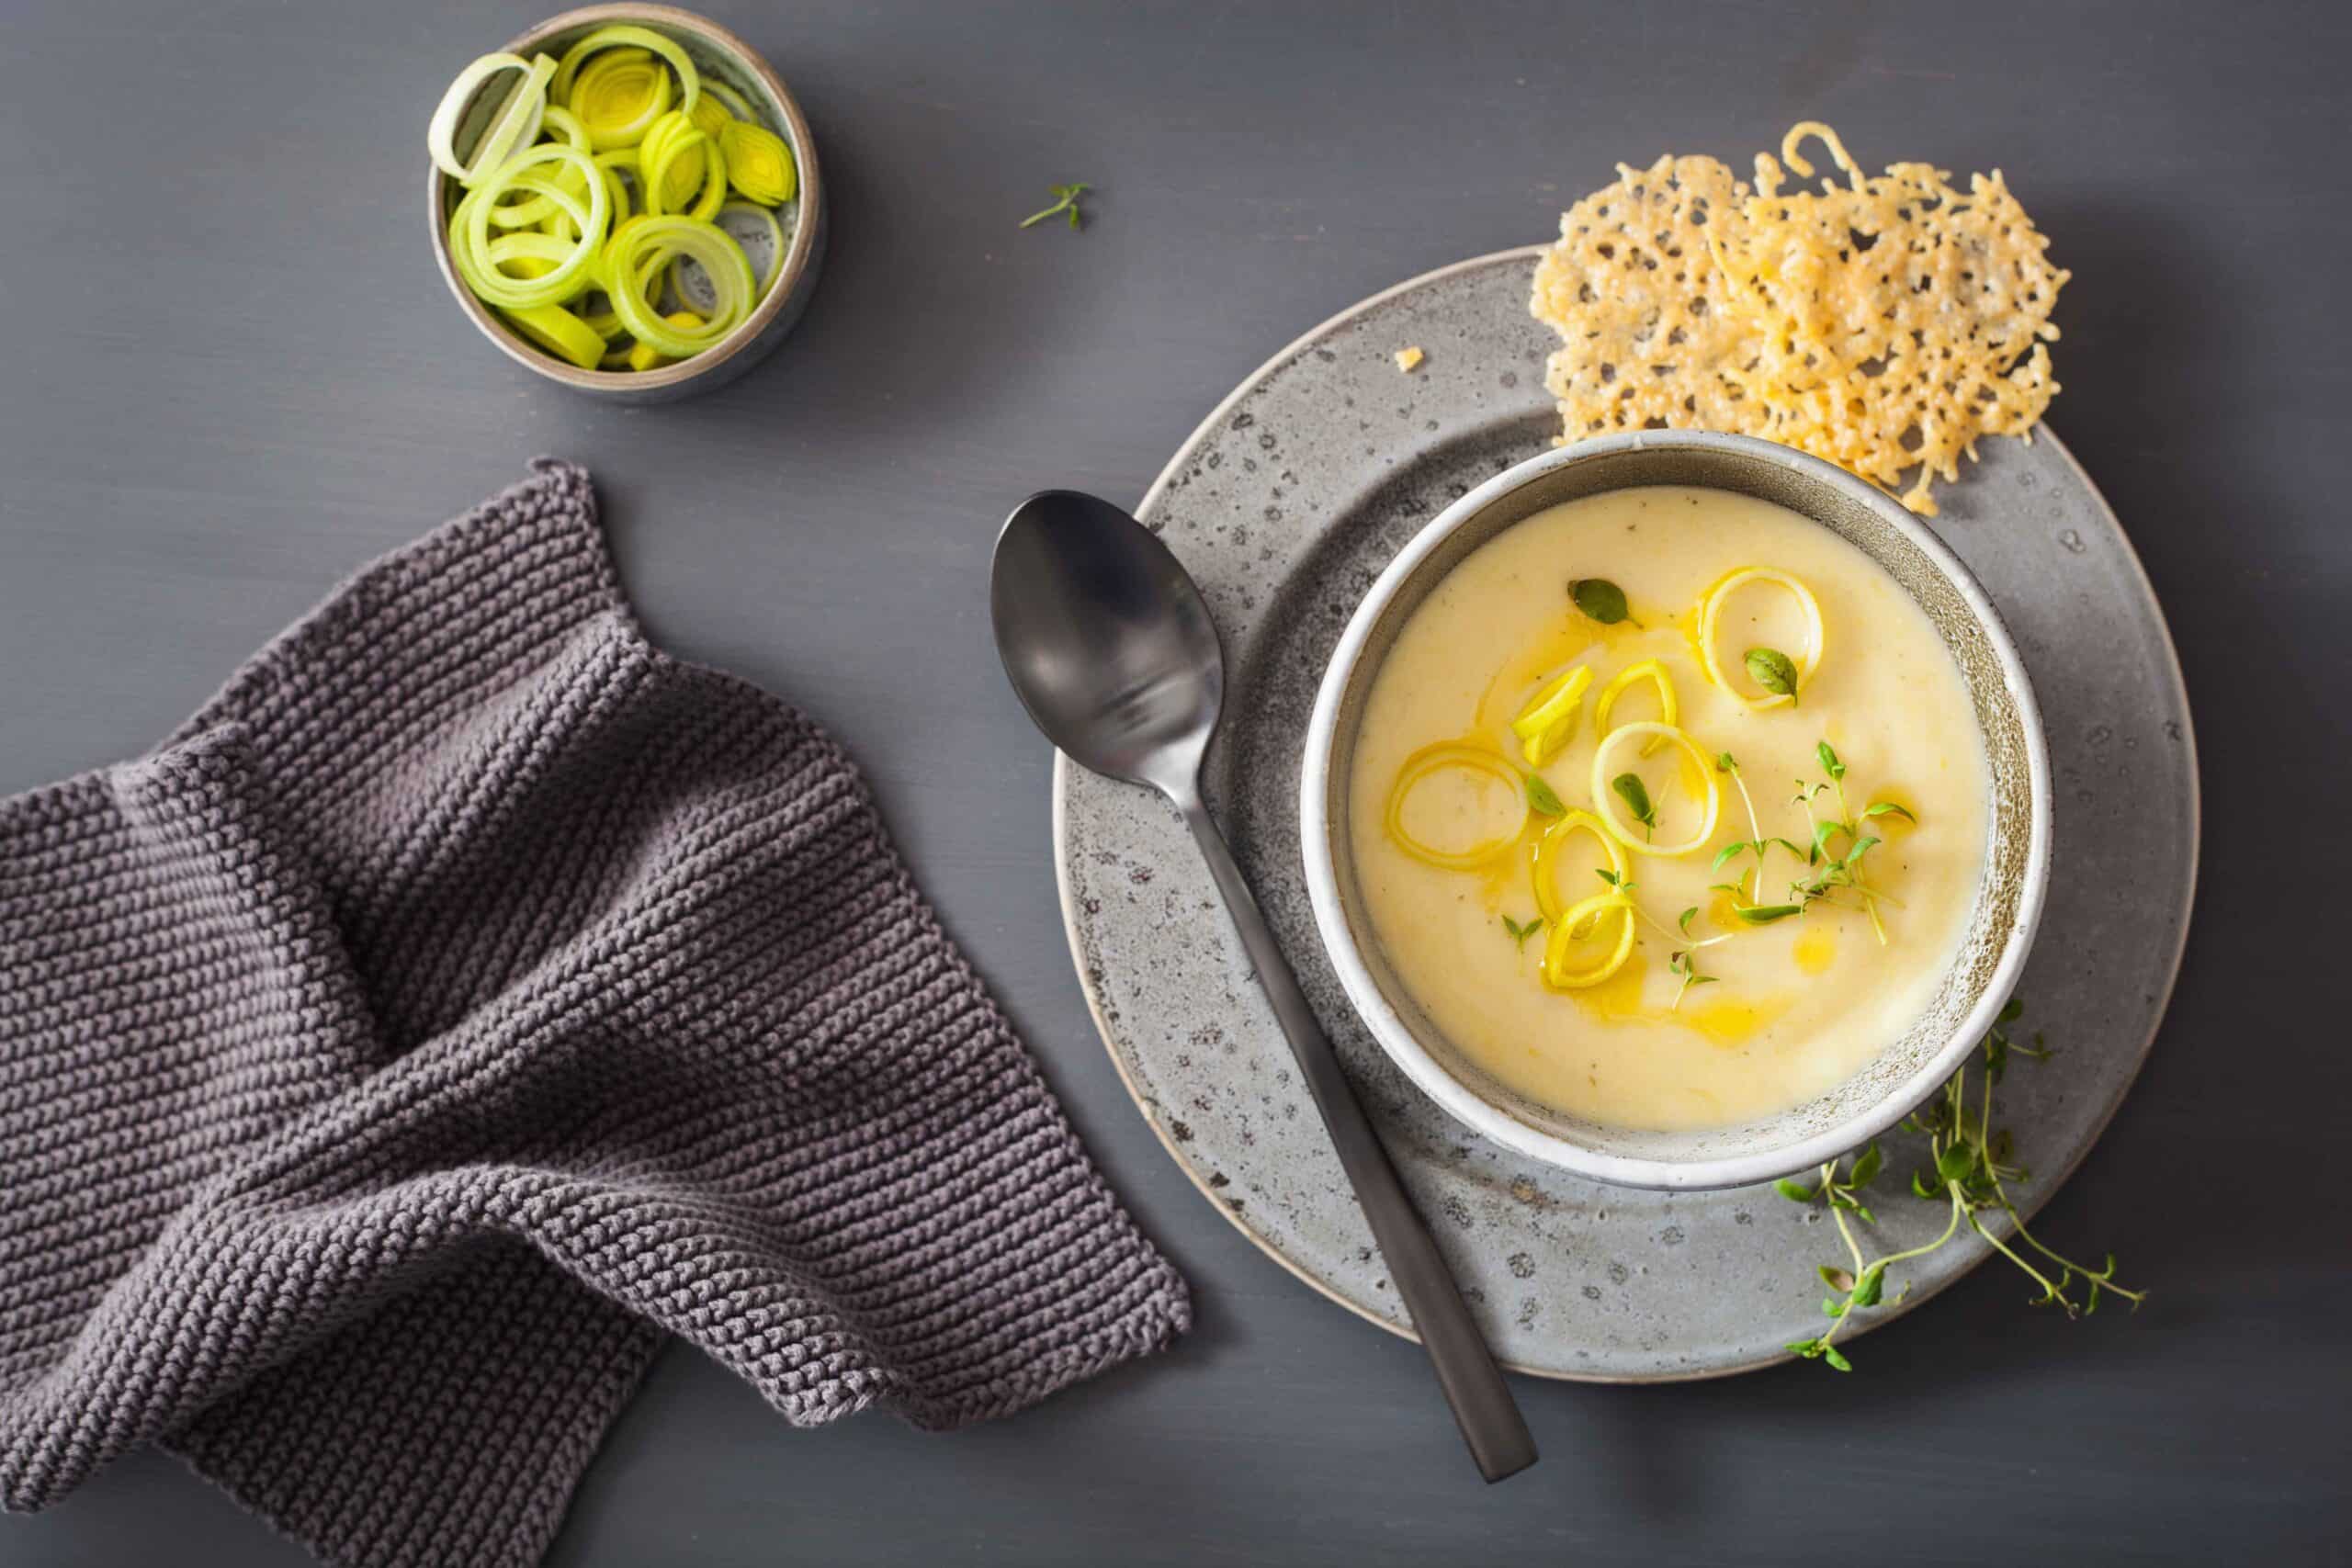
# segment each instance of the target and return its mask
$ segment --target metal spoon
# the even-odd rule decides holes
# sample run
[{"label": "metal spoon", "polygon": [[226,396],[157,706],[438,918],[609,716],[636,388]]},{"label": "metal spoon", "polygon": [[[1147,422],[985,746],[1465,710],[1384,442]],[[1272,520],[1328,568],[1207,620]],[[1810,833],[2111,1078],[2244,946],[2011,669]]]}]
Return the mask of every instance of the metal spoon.
[{"label": "metal spoon", "polygon": [[994,550],[990,605],[998,649],[1015,690],[1037,727],[1070,758],[1095,772],[1157,789],[1178,807],[1193,835],[1226,902],[1476,1461],[1490,1483],[1535,1462],[1534,1442],[1426,1226],[1414,1209],[1199,794],[1198,771],[1219,714],[1224,679],[1218,637],[1197,587],[1161,541],[1118,506],[1079,491],[1047,491],[1027,499],[1010,514]]}]

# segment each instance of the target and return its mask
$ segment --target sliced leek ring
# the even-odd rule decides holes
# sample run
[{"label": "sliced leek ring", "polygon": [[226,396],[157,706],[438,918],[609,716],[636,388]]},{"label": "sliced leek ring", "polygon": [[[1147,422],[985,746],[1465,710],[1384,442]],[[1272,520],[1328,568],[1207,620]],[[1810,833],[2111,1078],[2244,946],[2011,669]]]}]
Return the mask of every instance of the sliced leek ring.
[{"label": "sliced leek ring", "polygon": [[617,23],[596,28],[567,50],[558,65],[548,89],[555,97],[570,103],[584,63],[600,51],[628,46],[649,51],[667,63],[676,76],[679,86],[675,107],[691,115],[702,88],[701,76],[684,49],[665,35],[644,27]]},{"label": "sliced leek ring", "polygon": [[[749,263],[735,243],[710,222],[684,216],[662,215],[633,218],[613,235],[605,251],[601,280],[626,331],[639,343],[673,358],[687,358],[718,343],[750,313],[755,286]],[[704,268],[716,287],[717,310],[696,328],[686,329],[662,319],[649,296],[670,259],[689,256]]]},{"label": "sliced leek ring", "polygon": [[1602,848],[1608,859],[1610,873],[1622,883],[1627,877],[1628,866],[1623,847],[1597,816],[1581,808],[1572,808],[1547,827],[1533,853],[1533,892],[1540,911],[1545,920],[1556,923],[1561,917],[1562,905],[1556,884],[1556,859],[1568,839],[1579,830],[1590,833]]},{"label": "sliced leek ring", "polygon": [[655,216],[676,212],[707,221],[714,218],[723,202],[728,184],[727,163],[719,146],[685,115],[673,109],[657,119],[639,147],[646,213]]},{"label": "sliced leek ring", "polygon": [[[513,310],[564,302],[593,283],[611,210],[607,189],[589,156],[566,144],[546,143],[518,152],[466,196],[451,217],[449,240],[453,261],[462,280],[486,304]],[[491,211],[511,189],[548,196],[578,231],[570,243],[526,231],[503,235],[493,245],[489,234]],[[553,269],[537,277],[517,278],[501,271],[500,261],[517,254],[555,260],[546,246],[560,246],[561,254]],[[538,170],[551,164],[578,173],[585,181],[584,196],[578,196]]]},{"label": "sliced leek ring", "polygon": [[643,203],[638,198],[640,186],[640,149],[631,147],[597,153],[594,160],[608,187],[613,206],[613,225],[616,231],[638,212]]},{"label": "sliced leek ring", "polygon": [[706,82],[705,91],[690,113],[691,121],[699,129],[715,139],[734,117],[716,96],[718,84]]},{"label": "sliced leek ring", "polygon": [[[1614,703],[1635,682],[1645,680],[1654,682],[1660,704],[1659,722],[1670,726],[1679,725],[1679,707],[1677,694],[1668,672],[1657,659],[1648,659],[1626,667],[1604,685],[1596,699],[1594,714],[1596,736],[1604,736],[1609,732]],[[1655,736],[1644,747],[1643,755],[1648,755],[1661,743]]]},{"label": "sliced leek ring", "polygon": [[[1442,870],[1476,870],[1510,850],[1524,830],[1531,810],[1521,774],[1498,753],[1459,742],[1442,742],[1420,749],[1407,759],[1391,791],[1385,815],[1385,828],[1393,840],[1413,857]],[[1461,851],[1443,851],[1415,839],[1403,825],[1403,806],[1409,792],[1424,779],[1453,768],[1486,773],[1504,783],[1519,804],[1519,815],[1509,832]]]},{"label": "sliced leek ring", "polygon": [[[1633,901],[1627,894],[1612,891],[1585,898],[1567,908],[1554,920],[1546,942],[1543,970],[1545,984],[1561,990],[1588,988],[1610,979],[1622,968],[1631,954],[1636,932]],[[1589,919],[1597,919],[1613,909],[1620,913],[1620,934],[1608,957],[1579,969],[1569,966],[1569,952],[1577,927]]]},{"label": "sliced leek ring", "polygon": [[[428,152],[434,163],[443,173],[469,189],[499,168],[516,149],[526,146],[537,136],[556,62],[541,54],[527,62],[513,53],[496,52],[480,57],[458,74],[437,107],[428,127]],[[452,144],[463,118],[484,83],[508,71],[520,71],[524,75],[476,142],[471,161],[458,161]]]},{"label": "sliced leek ring", "polygon": [[1808,622],[1809,646],[1796,662],[1798,693],[1808,682],[1826,651],[1826,625],[1818,601],[1805,582],[1790,573],[1768,567],[1745,567],[1724,576],[1708,591],[1700,604],[1697,641],[1706,673],[1714,683],[1750,709],[1760,710],[1792,704],[1793,694],[1779,694],[1753,696],[1732,683],[1718,661],[1715,649],[1718,624],[1724,606],[1733,593],[1746,585],[1760,582],[1775,584],[1789,592],[1797,601]]},{"label": "sliced leek ring", "polygon": [[[1644,721],[1626,724],[1602,736],[1595,747],[1589,783],[1596,814],[1621,842],[1637,853],[1669,858],[1689,854],[1703,847],[1714,836],[1722,796],[1713,761],[1685,731],[1666,723]],[[1627,827],[1618,816],[1610,777],[1609,760],[1623,741],[1656,738],[1679,747],[1697,768],[1704,783],[1705,799],[1702,823],[1692,835],[1683,840],[1663,844],[1647,841]]]},{"label": "sliced leek ring", "polygon": [[797,195],[798,175],[794,154],[784,140],[763,127],[745,121],[735,121],[722,128],[718,141],[726,157],[730,181],[741,197],[771,208],[794,198]]},{"label": "sliced leek ring", "polygon": [[[756,299],[763,298],[776,275],[787,246],[782,226],[773,209],[741,201],[725,204],[712,221],[738,243],[753,269]],[[670,283],[676,296],[688,309],[706,313],[716,307],[716,299],[709,277],[693,259],[681,257],[673,265]]]},{"label": "sliced leek ring", "polygon": [[[551,226],[559,212],[552,199],[538,195],[523,201],[494,205],[491,209],[491,223],[501,228],[522,228],[546,224]],[[592,151],[588,137],[577,118],[561,106],[550,104],[545,108],[541,130],[543,134],[550,134],[584,154]],[[585,185],[575,172],[567,168],[556,178],[576,196],[585,195]]]},{"label": "sliced leek ring", "polygon": [[1531,767],[1543,767],[1572,739],[1581,711],[1581,697],[1593,678],[1590,666],[1578,665],[1557,677],[1542,688],[1511,724],[1512,733],[1520,739],[1523,757]]},{"label": "sliced leek ring", "polygon": [[518,333],[537,346],[583,370],[597,369],[606,351],[606,342],[584,319],[560,305],[547,305],[518,310],[501,310],[503,316]]},{"label": "sliced leek ring", "polygon": [[592,59],[571,85],[566,102],[588,131],[593,145],[600,151],[640,142],[654,121],[672,109],[672,81],[667,71],[643,50],[615,50]]}]

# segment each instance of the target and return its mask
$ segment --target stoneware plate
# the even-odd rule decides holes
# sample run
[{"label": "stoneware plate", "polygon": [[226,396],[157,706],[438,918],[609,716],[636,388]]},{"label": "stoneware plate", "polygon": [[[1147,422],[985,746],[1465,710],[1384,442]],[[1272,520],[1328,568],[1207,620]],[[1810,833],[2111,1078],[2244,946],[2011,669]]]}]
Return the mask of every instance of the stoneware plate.
[{"label": "stoneware plate", "polygon": [[[1138,511],[1199,581],[1222,633],[1228,670],[1225,724],[1205,769],[1209,798],[1306,989],[1502,1360],[1536,1375],[1620,1381],[1692,1379],[1768,1365],[1821,1325],[1815,1267],[1838,1251],[1816,1213],[1760,1187],[1708,1192],[1641,1191],[1584,1182],[1477,1138],[1419,1092],[1375,1045],[1351,1010],[1318,942],[1302,873],[1297,811],[1301,749],[1319,679],[1347,619],[1384,566],[1429,519],[1481,481],[1550,446],[1558,422],[1541,382],[1552,334],[1526,310],[1535,248],[1470,260],[1401,285],[1333,319],[1276,356],[1220,405],[1159,476]],[[2086,476],[2046,429],[2031,444],[1990,439],[1959,484],[1942,488],[1934,529],[1983,581],[2021,650],[2042,708],[2055,787],[2054,857],[2041,939],[2018,993],[2058,1055],[2011,1067],[2001,1091],[2038,1205],[2088,1151],[2143,1063],[2177,974],[2196,871],[2199,791],[2185,691],[2161,613],[2124,534]],[[1339,1303],[1401,1334],[1410,1328],[1183,825],[1157,797],[1062,762],[1055,774],[1055,852],[1078,974],[1118,1071],[1168,1149],[1208,1197],[1273,1258]],[[1877,1212],[1891,1244],[1930,1240],[1944,1213],[1904,1195],[1917,1140],[1893,1135]],[[1974,1241],[1950,1246],[1913,1269],[1906,1307],[1920,1303],[1990,1251]],[[1392,356],[1409,345],[1428,357],[1408,376]]]}]

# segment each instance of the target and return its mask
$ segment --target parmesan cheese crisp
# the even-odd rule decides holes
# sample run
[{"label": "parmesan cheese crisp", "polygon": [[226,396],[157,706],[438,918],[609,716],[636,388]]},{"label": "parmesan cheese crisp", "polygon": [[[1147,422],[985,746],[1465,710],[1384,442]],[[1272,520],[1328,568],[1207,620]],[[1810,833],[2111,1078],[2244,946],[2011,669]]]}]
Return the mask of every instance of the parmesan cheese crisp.
[{"label": "parmesan cheese crisp", "polygon": [[[2046,261],[2047,243],[1996,172],[1958,191],[1944,170],[1910,163],[1865,177],[1827,125],[1804,121],[1785,136],[1779,158],[1758,153],[1753,189],[1712,158],[1667,156],[1574,204],[1537,270],[1531,309],[1563,338],[1546,376],[1565,419],[1564,441],[1621,429],[1692,427],[1755,434],[1811,452],[1896,493],[1912,511],[1933,515],[1932,481],[1953,481],[1980,434],[2030,435],[2056,390],[2046,344],[2060,334],[2048,317],[2068,274]],[[1810,137],[1823,141],[1849,184],[1783,191],[1787,174],[1814,175],[1797,147]]]}]

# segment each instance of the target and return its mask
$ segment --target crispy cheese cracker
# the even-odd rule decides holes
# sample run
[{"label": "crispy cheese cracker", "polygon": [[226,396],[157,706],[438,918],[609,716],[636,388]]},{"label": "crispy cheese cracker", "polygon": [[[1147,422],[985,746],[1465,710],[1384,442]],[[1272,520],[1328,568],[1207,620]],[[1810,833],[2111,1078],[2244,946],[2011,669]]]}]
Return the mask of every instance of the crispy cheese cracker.
[{"label": "crispy cheese cracker", "polygon": [[1551,357],[1546,384],[1560,401],[1567,440],[1613,431],[1672,425],[1733,430],[1751,429],[1739,374],[1758,355],[1758,329],[1734,310],[1728,282],[1710,257],[1710,226],[1731,219],[1747,190],[1725,165],[1711,158],[1668,156],[1642,171],[1620,164],[1620,180],[1575,204],[1561,219],[1561,237],[1538,265],[1531,309],[1559,333],[1564,345]]},{"label": "crispy cheese cracker", "polygon": [[[1933,515],[1932,480],[1952,480],[1981,434],[2029,435],[2056,390],[2046,344],[2059,334],[2048,317],[2068,274],[2048,264],[2047,245],[1996,172],[1958,191],[1946,173],[1925,164],[1896,164],[1876,178],[1862,175],[1828,126],[1808,121],[1791,130],[1779,158],[1758,154],[1755,189],[1731,184],[1735,201],[1710,200],[1706,254],[1692,276],[1719,329],[1690,364],[1701,386],[1633,400],[1619,419],[1595,366],[1600,352],[1619,353],[1627,321],[1645,320],[1646,298],[1611,303],[1589,268],[1605,208],[1622,209],[1635,182],[1712,160],[1668,160],[1585,199],[1563,220],[1563,238],[1540,265],[1533,309],[1563,335],[1551,377],[1568,438],[1650,423],[1758,434],[1836,462],[1895,493],[1913,510]],[[1823,140],[1849,183],[1783,191],[1786,171],[1812,175],[1797,147],[1808,137]],[[1563,281],[1581,266],[1592,294],[1563,290]]]}]

